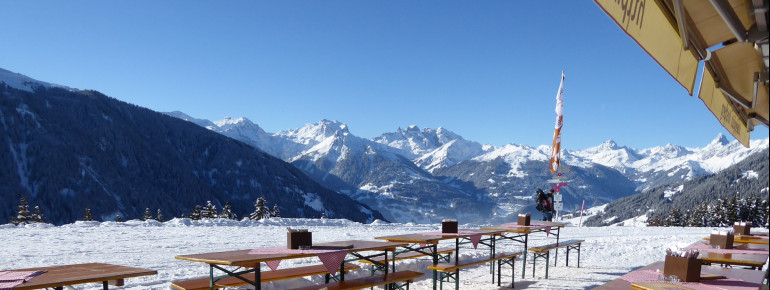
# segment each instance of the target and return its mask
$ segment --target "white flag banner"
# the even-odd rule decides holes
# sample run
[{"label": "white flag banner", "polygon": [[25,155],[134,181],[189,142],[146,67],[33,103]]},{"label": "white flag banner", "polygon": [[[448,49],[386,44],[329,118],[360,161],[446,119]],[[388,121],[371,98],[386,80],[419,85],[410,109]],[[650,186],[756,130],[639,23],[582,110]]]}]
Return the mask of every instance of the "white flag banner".
[{"label": "white flag banner", "polygon": [[555,128],[551,155],[549,165],[551,174],[555,174],[559,168],[560,164],[560,160],[561,130],[563,123],[563,87],[565,76],[562,70],[561,80],[557,94],[556,99],[556,104],[555,111],[557,115],[555,124]]}]

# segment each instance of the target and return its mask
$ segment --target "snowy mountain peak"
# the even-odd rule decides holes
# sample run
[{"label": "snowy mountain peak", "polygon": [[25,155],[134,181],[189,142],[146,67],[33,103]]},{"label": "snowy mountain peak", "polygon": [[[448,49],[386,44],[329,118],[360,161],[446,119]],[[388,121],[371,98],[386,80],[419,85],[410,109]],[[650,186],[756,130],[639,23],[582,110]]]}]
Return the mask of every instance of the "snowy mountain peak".
[{"label": "snowy mountain peak", "polygon": [[22,74],[16,73],[0,68],[0,82],[4,83],[9,86],[17,89],[32,92],[38,87],[55,87],[67,89],[72,90],[71,88],[64,86],[49,83],[36,80]]},{"label": "snowy mountain peak", "polygon": [[606,140],[608,141],[603,142],[599,147],[603,149],[607,149],[614,150],[619,149],[617,144],[615,141],[611,140]]},{"label": "snowy mountain peak", "polygon": [[339,131],[348,132],[348,126],[338,121],[333,121],[324,119],[314,124],[307,124],[298,129],[278,132],[274,135],[289,139],[294,142],[302,144],[310,145],[312,146],[321,142],[325,139],[333,136]]},{"label": "snowy mountain peak", "polygon": [[[379,137],[372,139],[372,141],[388,146],[396,153],[413,160],[430,153],[439,148],[456,140],[460,140],[465,141],[462,137],[452,132],[441,127],[434,129],[429,128],[421,129],[417,125],[412,125],[403,130],[400,126],[396,132],[388,133],[383,134]],[[480,144],[471,141],[480,149],[474,151],[481,151]]]},{"label": "snowy mountain peak", "polygon": [[730,142],[726,136],[725,136],[721,133],[719,133],[717,137],[713,140],[711,142],[707,147],[721,146],[725,146],[729,144]]},{"label": "snowy mountain peak", "polygon": [[247,124],[253,124],[251,121],[243,117],[237,118],[226,117],[216,122],[214,122],[214,123],[221,127],[221,126],[233,124],[242,124],[240,123]]},{"label": "snowy mountain peak", "polygon": [[240,132],[240,135],[252,135],[257,134],[262,135],[267,134],[262,128],[248,119],[243,117],[237,118],[226,117],[213,123],[219,128],[220,131],[225,131],[225,132],[233,130]]},{"label": "snowy mountain peak", "polygon": [[163,114],[180,119],[190,122],[202,127],[212,130],[216,131],[218,130],[218,126],[212,122],[208,120],[204,119],[200,119],[194,118],[180,111],[174,111],[172,112],[167,112],[163,113]]}]

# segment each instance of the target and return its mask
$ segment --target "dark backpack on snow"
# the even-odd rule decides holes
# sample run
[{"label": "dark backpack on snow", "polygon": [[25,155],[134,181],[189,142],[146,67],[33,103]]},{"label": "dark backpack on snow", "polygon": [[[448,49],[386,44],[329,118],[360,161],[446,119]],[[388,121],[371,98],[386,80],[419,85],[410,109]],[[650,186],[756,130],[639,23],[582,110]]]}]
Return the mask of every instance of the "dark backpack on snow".
[{"label": "dark backpack on snow", "polygon": [[537,199],[536,210],[543,212],[545,209],[543,205],[543,201],[547,198],[544,193],[538,193],[537,196],[536,201]]}]

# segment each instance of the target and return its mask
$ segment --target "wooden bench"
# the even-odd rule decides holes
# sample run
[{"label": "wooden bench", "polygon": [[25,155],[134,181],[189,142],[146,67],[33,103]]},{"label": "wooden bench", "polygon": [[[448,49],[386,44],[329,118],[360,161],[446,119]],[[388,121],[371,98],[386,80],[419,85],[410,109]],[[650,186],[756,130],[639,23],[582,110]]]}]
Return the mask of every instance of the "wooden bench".
[{"label": "wooden bench", "polygon": [[[426,252],[409,251],[404,253],[397,254],[393,257],[389,258],[388,261],[393,266],[392,271],[395,272],[395,262],[398,261],[423,257],[430,257],[430,255]],[[444,248],[439,248],[437,251],[440,260],[445,260],[443,261],[450,262],[451,254],[455,252],[455,248],[446,247]],[[385,256],[379,256],[369,260],[359,260],[358,262],[369,264],[371,265],[371,272],[374,273],[378,270],[375,263],[385,263]]]},{"label": "wooden bench", "polygon": [[[273,271],[266,271],[260,272],[261,282],[269,282],[303,277],[322,274],[326,275],[326,281],[328,282],[330,278],[328,270],[322,265],[314,265],[302,267],[280,269]],[[171,286],[180,290],[199,290],[210,289],[210,277],[176,281],[172,282]],[[231,276],[214,281],[214,288],[234,287],[248,285],[248,283],[240,279]],[[349,263],[345,263],[345,272],[360,269],[360,266]],[[240,276],[248,280],[255,281],[255,275],[253,272]]]},{"label": "wooden bench", "polygon": [[354,279],[337,282],[292,289],[295,290],[307,290],[324,289],[328,290],[351,289],[364,289],[379,286],[393,284],[403,283],[399,288],[406,286],[406,289],[409,289],[409,283],[413,282],[416,279],[423,277],[426,274],[413,271],[400,271],[398,272],[393,272],[385,274]]},{"label": "wooden bench", "polygon": [[[497,273],[498,287],[501,283],[501,268],[502,264],[510,265],[512,270],[512,277],[511,288],[513,288],[514,278],[514,270],[515,258],[523,254],[523,251],[510,254],[502,253],[496,257],[481,260],[466,262],[460,264],[446,263],[440,263],[427,268],[433,270],[440,272],[439,279],[441,283],[441,287],[443,290],[443,282],[445,281],[449,282],[454,279],[456,288],[459,289],[459,271],[460,269],[483,264],[493,262],[497,262]],[[494,284],[494,272],[492,275],[492,281]]]},{"label": "wooden bench", "polygon": [[535,270],[536,262],[537,258],[546,258],[546,267],[545,278],[548,279],[548,274],[550,259],[550,251],[560,248],[566,248],[566,265],[569,266],[569,252],[572,250],[577,250],[578,254],[578,269],[580,266],[580,248],[584,240],[570,240],[564,241],[558,243],[554,243],[536,247],[532,247],[527,250],[533,253],[533,268],[532,272],[533,278],[535,275]]}]

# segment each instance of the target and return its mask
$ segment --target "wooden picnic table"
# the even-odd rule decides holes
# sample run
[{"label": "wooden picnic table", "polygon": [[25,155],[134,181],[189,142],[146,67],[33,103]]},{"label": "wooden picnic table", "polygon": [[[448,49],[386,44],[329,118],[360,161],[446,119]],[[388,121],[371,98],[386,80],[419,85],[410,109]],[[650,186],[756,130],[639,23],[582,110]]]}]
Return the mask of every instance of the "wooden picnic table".
[{"label": "wooden picnic table", "polygon": [[[529,234],[541,232],[550,233],[551,229],[556,229],[556,233],[554,235],[558,244],[560,236],[560,229],[565,227],[569,223],[563,222],[532,221],[530,226],[521,226],[511,223],[495,226],[482,228],[482,230],[498,230],[513,234],[512,236],[506,236],[500,235],[499,239],[511,240],[512,241],[522,243],[524,247],[523,263],[522,264],[522,278],[525,278],[527,253],[528,247],[528,238]],[[556,264],[558,257],[558,252],[556,252],[556,256],[554,260]]]},{"label": "wooden picnic table", "polygon": [[[766,244],[764,245],[766,245],[770,244],[770,239],[768,239],[768,236],[748,235],[735,235],[734,238],[734,242],[741,243]],[[702,240],[709,241],[710,241],[710,237],[706,237]]]},{"label": "wooden picnic table", "polygon": [[[746,287],[755,285],[755,289],[761,288],[764,277],[764,273],[760,271],[732,268],[728,268],[703,265],[700,272],[715,275],[719,275],[728,278],[742,281],[740,286],[746,286]],[[632,283],[622,279],[618,278],[593,289],[604,290],[621,290],[632,289]],[[664,261],[659,261],[633,271],[651,270],[652,271],[658,270],[662,271],[664,267]]]},{"label": "wooden picnic table", "polygon": [[[261,263],[279,260],[303,258],[316,256],[316,254],[290,253],[274,254],[249,254],[251,249],[246,250],[241,250],[207,253],[184,255],[175,256],[176,259],[208,264],[210,269],[210,280],[213,282],[217,277],[214,276],[214,269],[224,272],[225,276],[240,277],[245,274],[251,273],[255,273],[255,281],[247,281],[257,289],[261,289],[260,266]],[[348,261],[365,260],[372,260],[374,257],[383,256],[387,257],[387,251],[393,252],[398,247],[406,246],[407,244],[401,243],[373,241],[352,240],[348,241],[343,241],[313,244],[313,246],[328,247],[343,246],[347,246],[348,254],[356,257],[354,259],[346,260],[340,265],[340,279],[344,281],[344,263]],[[235,272],[224,268],[224,266],[235,266],[247,268],[247,270]],[[371,261],[387,271],[387,258],[384,263]],[[381,251],[382,253],[371,255],[363,255],[358,252]]]},{"label": "wooden picnic table", "polygon": [[123,286],[124,279],[141,276],[156,275],[157,271],[149,269],[129,267],[124,266],[100,263],[89,263],[85,264],[65,265],[24,269],[6,270],[9,271],[47,271],[15,287],[14,290],[37,289],[49,288],[62,289],[66,286],[88,283],[102,283],[104,289],[108,289],[108,285]]},{"label": "wooden picnic table", "polygon": [[[455,240],[455,263],[459,263],[459,248],[461,241],[465,242],[475,235],[492,236],[486,240],[482,238],[478,243],[490,247],[490,257],[495,257],[495,241],[497,236],[505,231],[499,230],[490,230],[482,229],[478,230],[470,229],[459,229],[457,233],[450,233],[444,234],[439,231],[435,232],[414,233],[379,237],[375,237],[375,239],[391,242],[408,243],[408,245],[402,246],[407,251],[412,251],[422,253],[432,257],[434,266],[438,264],[439,255],[438,250],[438,244],[440,241]],[[433,289],[437,289],[437,284],[438,274],[437,270],[433,270]]]},{"label": "wooden picnic table", "polygon": [[[703,263],[744,266],[761,269],[768,259],[770,247],[768,245],[764,244],[734,243],[733,250],[735,251],[748,249],[749,250],[761,250],[756,253],[717,253],[700,250],[700,257]],[[709,245],[705,242],[699,241],[688,247],[692,247],[698,245],[702,246]],[[721,249],[720,252],[730,252],[730,249]]]}]

